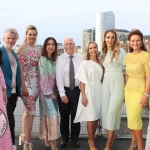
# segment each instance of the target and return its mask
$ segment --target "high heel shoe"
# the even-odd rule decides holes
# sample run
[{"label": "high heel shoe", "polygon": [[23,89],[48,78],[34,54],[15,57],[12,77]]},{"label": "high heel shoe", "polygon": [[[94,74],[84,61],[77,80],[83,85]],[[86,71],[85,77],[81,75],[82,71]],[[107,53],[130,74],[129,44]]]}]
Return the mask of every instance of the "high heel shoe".
[{"label": "high heel shoe", "polygon": [[133,149],[133,150],[137,148],[138,144],[137,146],[137,143],[135,143]]},{"label": "high heel shoe", "polygon": [[97,148],[92,148],[90,145],[90,140],[88,138],[88,142],[90,150],[97,150]]},{"label": "high heel shoe", "polygon": [[[135,150],[137,148],[137,144],[136,142],[133,146],[133,149],[131,150]],[[130,149],[131,148],[127,149],[130,150]]]},{"label": "high heel shoe", "polygon": [[25,139],[26,136],[24,134],[20,134],[19,139],[19,145],[23,145],[24,144],[24,140],[22,140],[22,135]]},{"label": "high heel shoe", "polygon": [[107,143],[109,143],[109,148],[108,149],[106,148],[103,150],[111,150],[112,145],[111,147],[113,140],[107,140]]},{"label": "high heel shoe", "polygon": [[44,146],[47,147],[51,147],[51,146],[50,142],[44,139],[42,140],[42,144],[46,145]]},{"label": "high heel shoe", "polygon": [[111,148],[113,146],[115,142],[117,137],[116,138],[116,133],[115,135],[114,133],[113,138],[111,142]]},{"label": "high heel shoe", "polygon": [[[24,141],[24,147],[25,145],[26,144],[30,145],[29,146],[29,150],[32,150],[33,144],[30,142]],[[27,149],[23,148],[23,150],[25,150]]]},{"label": "high heel shoe", "polygon": [[[22,135],[25,139],[26,137],[26,135],[22,134],[20,134],[19,139],[19,145],[23,145],[25,142],[25,140],[22,140]],[[34,146],[31,142],[33,149],[34,147]]]}]

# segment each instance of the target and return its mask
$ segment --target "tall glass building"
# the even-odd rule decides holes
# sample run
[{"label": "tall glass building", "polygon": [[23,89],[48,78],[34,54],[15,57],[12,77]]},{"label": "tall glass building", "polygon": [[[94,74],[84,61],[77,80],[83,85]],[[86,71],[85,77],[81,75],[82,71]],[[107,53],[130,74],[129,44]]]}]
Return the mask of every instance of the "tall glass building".
[{"label": "tall glass building", "polygon": [[96,43],[98,44],[98,48],[100,52],[102,49],[102,44],[104,32],[109,29],[115,29],[115,16],[113,12],[111,11],[107,11],[109,12],[104,12],[96,15]]}]

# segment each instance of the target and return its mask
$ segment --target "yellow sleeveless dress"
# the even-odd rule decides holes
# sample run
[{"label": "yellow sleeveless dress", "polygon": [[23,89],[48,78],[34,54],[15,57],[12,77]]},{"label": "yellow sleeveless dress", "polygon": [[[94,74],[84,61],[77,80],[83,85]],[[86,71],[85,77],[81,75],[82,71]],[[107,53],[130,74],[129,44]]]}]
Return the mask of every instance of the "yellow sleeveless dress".
[{"label": "yellow sleeveless dress", "polygon": [[150,76],[150,54],[144,51],[140,52],[142,53],[136,54],[131,53],[127,55],[126,55],[125,59],[126,69],[126,74],[128,75],[128,79],[127,83],[125,87],[125,100],[127,116],[128,126],[129,129],[139,130],[142,129],[142,123],[141,114],[142,108],[140,103],[143,96],[144,96],[146,84],[146,77],[149,76]]}]

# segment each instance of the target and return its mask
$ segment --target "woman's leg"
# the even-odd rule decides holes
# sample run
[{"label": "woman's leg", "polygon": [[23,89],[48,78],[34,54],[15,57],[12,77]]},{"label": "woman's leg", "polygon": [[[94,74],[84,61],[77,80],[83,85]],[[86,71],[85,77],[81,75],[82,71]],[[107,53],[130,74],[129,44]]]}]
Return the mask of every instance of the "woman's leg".
[{"label": "woman's leg", "polygon": [[134,130],[134,134],[135,134],[138,146],[138,150],[144,150],[143,140],[142,129],[140,130]]},{"label": "woman's leg", "polygon": [[56,140],[52,140],[50,141],[51,145],[51,150],[58,150],[57,145],[57,141]]},{"label": "woman's leg", "polygon": [[108,130],[108,136],[105,148],[105,150],[110,150],[111,148],[112,143],[113,141],[114,135],[114,131]]},{"label": "woman's leg", "polygon": [[22,134],[20,135],[21,137],[21,141],[24,141],[22,142],[26,141],[25,129],[26,129],[24,122],[25,124],[25,116],[26,114],[24,110],[22,121]]},{"label": "woman's leg", "polygon": [[87,129],[89,137],[89,141],[90,147],[95,148],[94,136],[97,128],[98,122],[98,120],[94,121],[88,121],[87,124]]},{"label": "woman's leg", "polygon": [[134,132],[134,130],[130,129],[131,137],[131,142],[130,146],[128,150],[133,150],[135,147],[136,142],[137,144],[136,140],[136,136]]},{"label": "woman's leg", "polygon": [[[33,123],[34,115],[29,115],[27,112],[24,116],[24,124],[23,122],[24,126],[25,129],[24,129],[26,137],[26,142],[31,143],[31,135],[32,127]],[[25,149],[28,150],[29,150],[29,144],[26,143],[24,146]]]}]

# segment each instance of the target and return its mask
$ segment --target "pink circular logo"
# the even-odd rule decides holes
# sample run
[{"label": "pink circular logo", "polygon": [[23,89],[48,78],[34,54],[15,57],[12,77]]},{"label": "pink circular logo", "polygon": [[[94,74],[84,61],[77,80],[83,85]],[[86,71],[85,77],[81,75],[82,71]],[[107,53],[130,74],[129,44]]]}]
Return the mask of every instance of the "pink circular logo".
[{"label": "pink circular logo", "polygon": [[8,124],[6,116],[0,108],[0,138],[5,134],[7,127]]}]

